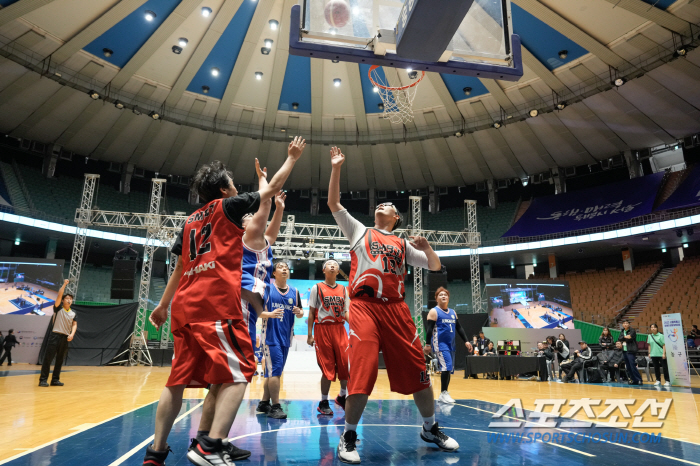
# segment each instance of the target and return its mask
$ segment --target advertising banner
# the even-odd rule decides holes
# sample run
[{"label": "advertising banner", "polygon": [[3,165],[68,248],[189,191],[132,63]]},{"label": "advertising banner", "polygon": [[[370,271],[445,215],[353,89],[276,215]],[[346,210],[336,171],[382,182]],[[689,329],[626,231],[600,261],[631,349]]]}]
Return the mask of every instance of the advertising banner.
[{"label": "advertising banner", "polygon": [[690,375],[682,325],[681,313],[674,313],[672,314],[662,314],[662,320],[664,339],[666,346],[666,350],[669,373],[672,385],[677,386],[690,387]]}]

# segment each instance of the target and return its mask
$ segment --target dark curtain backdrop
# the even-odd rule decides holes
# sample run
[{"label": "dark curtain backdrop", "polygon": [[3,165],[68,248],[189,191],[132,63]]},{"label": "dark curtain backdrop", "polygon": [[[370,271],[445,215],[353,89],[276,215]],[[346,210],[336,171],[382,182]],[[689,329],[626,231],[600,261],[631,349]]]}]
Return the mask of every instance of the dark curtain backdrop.
[{"label": "dark curtain backdrop", "polygon": [[[125,340],[133,331],[138,308],[138,302],[112,306],[89,306],[75,305],[71,307],[76,314],[78,325],[77,333],[73,341],[69,343],[66,365],[94,366],[107,363],[114,358]],[[52,326],[51,322],[47,328],[37,364],[42,364]]]},{"label": "dark curtain backdrop", "polygon": [[[477,314],[456,314],[460,324],[465,331],[470,342],[471,342],[473,335],[478,335],[482,328],[488,325],[488,313],[479,313]],[[456,335],[455,342],[455,358],[454,365],[455,370],[462,370],[466,368],[466,358],[467,352],[464,343],[458,335]],[[427,312],[423,312],[424,328],[427,326],[426,323]]]}]

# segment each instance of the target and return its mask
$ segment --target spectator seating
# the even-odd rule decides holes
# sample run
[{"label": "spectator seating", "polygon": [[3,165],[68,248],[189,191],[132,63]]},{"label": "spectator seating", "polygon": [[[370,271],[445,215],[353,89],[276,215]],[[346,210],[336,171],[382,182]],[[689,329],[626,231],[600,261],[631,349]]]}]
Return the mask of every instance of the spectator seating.
[{"label": "spectator seating", "polygon": [[[110,293],[112,274],[112,267],[97,267],[87,264],[81,270],[80,281],[76,301],[84,302],[105,303],[119,303],[119,300],[114,299],[110,299]],[[154,307],[160,301],[166,285],[165,278],[151,277],[149,296],[150,307]],[[138,292],[140,277],[140,270],[138,270],[135,278],[134,295],[132,302],[138,299]],[[64,276],[69,277],[69,266],[64,267]],[[122,300],[123,303],[129,300]]]},{"label": "spectator seating", "polygon": [[[500,238],[511,226],[516,210],[518,206],[518,202],[504,202],[499,204],[495,210],[484,206],[477,206],[477,229],[482,235],[482,242]],[[455,231],[463,231],[466,227],[465,208],[452,208],[443,210],[436,214],[432,214],[427,211],[422,212],[422,217],[423,229],[430,230]],[[410,223],[408,218],[405,223]]]}]

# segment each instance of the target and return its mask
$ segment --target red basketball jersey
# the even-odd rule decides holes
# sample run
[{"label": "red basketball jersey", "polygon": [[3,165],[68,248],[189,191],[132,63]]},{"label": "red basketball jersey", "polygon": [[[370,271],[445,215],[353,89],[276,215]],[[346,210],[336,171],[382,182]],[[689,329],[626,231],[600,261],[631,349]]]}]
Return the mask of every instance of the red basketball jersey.
[{"label": "red basketball jersey", "polygon": [[317,308],[315,323],[325,324],[328,323],[345,323],[344,314],[346,310],[346,289],[343,285],[336,283],[335,287],[331,287],[324,282],[315,285],[316,295],[315,299],[311,300],[309,305]]},{"label": "red basketball jersey", "polygon": [[352,264],[349,278],[350,282],[349,293],[351,298],[375,298],[387,300],[403,300],[405,296],[404,280],[406,273],[406,241],[390,233],[385,233],[377,229],[368,228],[363,237],[350,249]]},{"label": "red basketball jersey", "polygon": [[241,299],[242,256],[243,252],[242,237],[244,230],[232,222],[227,216],[223,208],[223,199],[216,199],[192,214],[187,220],[183,229],[182,248],[183,273],[171,306],[172,330],[177,329],[189,323],[224,320],[242,320]]}]

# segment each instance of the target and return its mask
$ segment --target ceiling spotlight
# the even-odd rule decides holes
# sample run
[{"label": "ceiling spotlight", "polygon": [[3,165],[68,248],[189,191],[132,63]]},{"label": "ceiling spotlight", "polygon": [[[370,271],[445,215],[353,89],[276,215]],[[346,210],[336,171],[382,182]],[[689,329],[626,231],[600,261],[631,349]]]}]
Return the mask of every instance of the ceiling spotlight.
[{"label": "ceiling spotlight", "polygon": [[619,77],[621,78],[616,78],[613,83],[616,87],[620,87],[626,83],[627,81],[627,79],[623,77]]},{"label": "ceiling spotlight", "polygon": [[202,86],[202,91],[204,94],[208,94],[210,90],[210,87],[205,85]]},{"label": "ceiling spotlight", "polygon": [[460,131],[458,131],[454,133],[454,136],[458,137],[458,138],[463,136],[463,133]]},{"label": "ceiling spotlight", "polygon": [[379,88],[375,86],[373,86],[373,91],[374,93],[378,93],[379,92]]},{"label": "ceiling spotlight", "polygon": [[174,45],[173,47],[172,45],[172,52],[179,55],[180,54],[181,54],[183,49],[179,46],[178,45]]},{"label": "ceiling spotlight", "polygon": [[406,69],[407,73],[411,73],[413,70],[412,68],[408,68]]},{"label": "ceiling spotlight", "polygon": [[292,108],[295,110],[299,109],[299,103],[295,102],[292,103]]},{"label": "ceiling spotlight", "polygon": [[411,79],[416,79],[418,74],[418,72],[414,70],[408,72],[408,77]]},{"label": "ceiling spotlight", "polygon": [[111,49],[107,48],[103,48],[103,55],[106,57],[110,57],[113,55],[113,51]]},{"label": "ceiling spotlight", "polygon": [[533,117],[537,117],[539,115],[539,111],[537,109],[533,109],[529,111],[529,116],[535,118]]},{"label": "ceiling spotlight", "polygon": [[332,63],[339,63],[339,60],[337,59],[332,59]]},{"label": "ceiling spotlight", "polygon": [[566,59],[568,55],[568,51],[566,50],[562,50],[558,52],[558,55],[560,59]]},{"label": "ceiling spotlight", "polygon": [[667,252],[666,248],[662,248],[662,253],[666,253]]},{"label": "ceiling spotlight", "polygon": [[262,47],[261,49],[261,53],[264,55],[269,55],[271,51],[271,49],[267,47]]},{"label": "ceiling spotlight", "polygon": [[97,100],[101,97],[100,96],[97,92],[93,90],[89,90],[88,93],[88,94],[93,100]]},{"label": "ceiling spotlight", "polygon": [[208,7],[204,7],[201,9],[201,13],[203,17],[208,17],[211,15],[212,11],[212,9]]},{"label": "ceiling spotlight", "polygon": [[217,77],[218,76],[220,72],[219,68],[215,67],[214,66],[211,70],[211,74],[215,77]]},{"label": "ceiling spotlight", "polygon": [[378,105],[378,109],[380,110],[384,110],[384,105],[383,103],[379,103]]},{"label": "ceiling spotlight", "polygon": [[686,47],[682,46],[681,46],[674,52],[674,56],[679,57],[685,56],[687,54],[688,50]]},{"label": "ceiling spotlight", "polygon": [[500,121],[495,121],[492,126],[497,129],[498,129],[502,126],[502,122]]},{"label": "ceiling spotlight", "polygon": [[180,38],[178,41],[178,45],[183,48],[187,46],[188,42],[188,39],[184,38]]},{"label": "ceiling spotlight", "polygon": [[524,187],[528,185],[529,183],[529,177],[524,177],[526,178],[522,178],[521,182]]},{"label": "ceiling spotlight", "polygon": [[151,21],[157,17],[156,13],[150,10],[146,10],[145,13],[145,19],[150,22]]},{"label": "ceiling spotlight", "polygon": [[683,248],[688,248],[688,244],[686,243],[684,243],[683,246]]},{"label": "ceiling spotlight", "polygon": [[263,74],[264,73],[257,71],[259,72],[255,72],[255,76],[256,80],[262,80]]},{"label": "ceiling spotlight", "polygon": [[135,115],[140,115],[143,113],[136,107],[134,107],[132,111]]},{"label": "ceiling spotlight", "polygon": [[286,133],[286,128],[281,128],[280,131],[284,133],[285,131]]},{"label": "ceiling spotlight", "polygon": [[567,104],[565,101],[561,101],[556,104],[556,109],[559,110],[563,110],[565,107],[566,109]]},{"label": "ceiling spotlight", "polygon": [[114,106],[118,109],[124,109],[125,107],[123,103],[117,100],[116,102],[115,100]]},{"label": "ceiling spotlight", "polygon": [[340,87],[341,83],[341,79],[339,78],[335,78],[333,81],[335,87]]},{"label": "ceiling spotlight", "polygon": [[265,39],[264,41],[265,47],[270,48],[272,47],[274,41],[271,39]]},{"label": "ceiling spotlight", "polygon": [[269,26],[271,30],[277,30],[279,25],[278,21],[273,19],[269,21]]},{"label": "ceiling spotlight", "polygon": [[470,87],[464,87],[463,90],[464,94],[468,96],[471,94],[472,90],[472,88]]},{"label": "ceiling spotlight", "polygon": [[150,117],[154,120],[158,120],[160,119],[160,115],[159,113],[155,111],[151,111],[149,114]]}]

